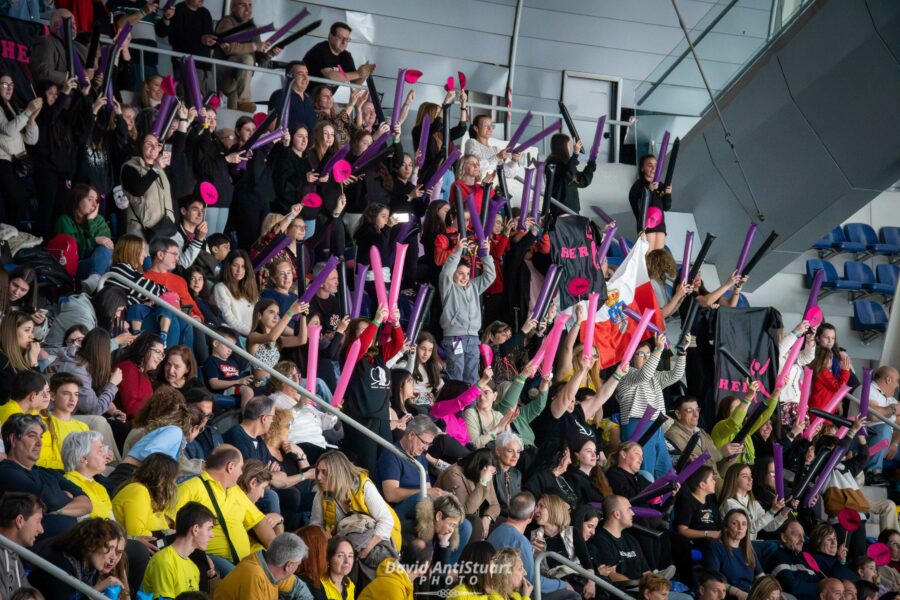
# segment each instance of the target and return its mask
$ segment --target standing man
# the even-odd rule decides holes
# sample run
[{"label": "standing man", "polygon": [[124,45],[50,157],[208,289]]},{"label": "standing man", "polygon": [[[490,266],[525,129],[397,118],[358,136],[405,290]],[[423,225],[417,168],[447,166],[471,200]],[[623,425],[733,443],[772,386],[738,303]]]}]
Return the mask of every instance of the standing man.
[{"label": "standing man", "polygon": [[[290,110],[288,128],[292,131],[301,126],[305,127],[311,139],[317,120],[312,97],[307,92],[309,81],[309,70],[306,64],[300,61],[292,61],[286,68],[286,75],[292,82],[290,89]],[[269,100],[269,110],[280,112],[283,105],[283,90],[279,89],[272,93]]]},{"label": "standing man", "polygon": [[[250,101],[252,71],[244,69],[219,69],[217,75],[217,87],[228,96],[228,108],[254,113],[256,106]],[[267,43],[261,41],[258,36],[254,41],[237,43],[221,43],[219,46],[226,56],[228,61],[250,66],[256,65],[267,68],[272,58],[281,54],[280,48],[270,49]],[[231,29],[252,20],[253,0],[231,0],[230,14],[219,21],[216,29],[217,33]]]},{"label": "standing man", "polygon": [[[353,58],[347,47],[351,39],[352,28],[344,22],[336,22],[331,25],[327,39],[311,47],[303,57],[303,61],[309,68],[310,75],[342,82],[349,81],[356,84],[363,84],[375,69],[375,64],[365,63],[357,69]],[[343,75],[338,68],[343,69]]]},{"label": "standing man", "polygon": [[[216,39],[214,32],[212,16],[208,9],[203,6],[204,0],[186,0],[177,4],[172,8],[164,12],[161,18],[155,23],[155,32],[158,37],[167,37],[173,50],[177,52],[198,57],[209,58],[212,52],[211,47],[215,45]],[[196,66],[200,85],[202,90],[206,91],[214,87],[212,82],[208,80],[212,67],[206,62],[198,62]]]}]

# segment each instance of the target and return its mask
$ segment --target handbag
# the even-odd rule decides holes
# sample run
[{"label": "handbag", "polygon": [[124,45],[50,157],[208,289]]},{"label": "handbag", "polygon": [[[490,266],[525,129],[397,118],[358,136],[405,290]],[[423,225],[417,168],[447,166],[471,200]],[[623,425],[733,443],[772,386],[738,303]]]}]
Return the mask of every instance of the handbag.
[{"label": "handbag", "polygon": [[34,171],[34,163],[32,157],[27,152],[23,152],[10,158],[11,160],[14,172],[17,177],[21,179],[32,175]]},{"label": "handbag", "polygon": [[136,220],[141,226],[144,237],[148,242],[158,238],[170,238],[174,236],[177,231],[177,227],[173,220],[168,215],[169,211],[167,210],[162,219],[155,225],[151,227],[147,227],[139,216],[131,203],[129,203],[129,207],[134,215]]}]

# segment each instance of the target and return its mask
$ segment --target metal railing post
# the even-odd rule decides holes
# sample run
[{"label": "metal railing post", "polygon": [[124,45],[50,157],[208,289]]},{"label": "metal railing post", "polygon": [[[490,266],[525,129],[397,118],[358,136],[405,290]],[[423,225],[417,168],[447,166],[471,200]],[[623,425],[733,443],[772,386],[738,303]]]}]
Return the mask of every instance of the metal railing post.
[{"label": "metal railing post", "polygon": [[633,600],[635,599],[594,573],[585,569],[578,564],[555,552],[546,551],[537,553],[534,557],[534,579],[533,600],[541,600],[541,567],[545,558],[551,558],[572,569],[578,574],[595,582],[597,585],[610,594],[622,600]]},{"label": "metal railing post", "polygon": [[110,279],[140,295],[152,300],[158,305],[168,309],[173,316],[189,326],[203,332],[209,337],[228,347],[235,353],[251,363],[258,369],[268,372],[271,377],[292,388],[302,396],[316,402],[319,408],[335,416],[344,423],[352,427],[386,450],[415,466],[420,474],[420,491],[424,496],[427,492],[428,482],[426,470],[419,461],[411,457],[343,413],[318,396],[311,393],[297,383],[259,361],[258,359],[202,323],[191,317],[154,294],[146,290],[119,274],[108,272],[101,277],[98,291]]},{"label": "metal railing post", "polygon": [[106,596],[92,587],[77,579],[72,576],[29,549],[22,546],[4,536],[0,535],[0,546],[16,553],[28,562],[38,567],[50,575],[62,581],[82,594],[93,600],[108,600]]}]

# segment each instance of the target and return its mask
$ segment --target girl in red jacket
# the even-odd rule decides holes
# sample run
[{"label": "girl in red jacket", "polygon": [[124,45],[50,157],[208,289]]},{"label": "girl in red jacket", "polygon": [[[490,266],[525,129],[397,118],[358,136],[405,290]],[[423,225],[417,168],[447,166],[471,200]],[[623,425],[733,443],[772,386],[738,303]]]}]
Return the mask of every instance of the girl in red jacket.
[{"label": "girl in red jacket", "polygon": [[[851,373],[852,361],[848,354],[844,351],[839,349],[836,342],[836,332],[834,326],[824,322],[818,329],[818,343],[815,356],[811,366],[815,375],[809,405],[815,408],[823,408],[838,389],[849,381]],[[839,358],[840,369],[838,375],[833,374],[832,363],[836,357]]]}]

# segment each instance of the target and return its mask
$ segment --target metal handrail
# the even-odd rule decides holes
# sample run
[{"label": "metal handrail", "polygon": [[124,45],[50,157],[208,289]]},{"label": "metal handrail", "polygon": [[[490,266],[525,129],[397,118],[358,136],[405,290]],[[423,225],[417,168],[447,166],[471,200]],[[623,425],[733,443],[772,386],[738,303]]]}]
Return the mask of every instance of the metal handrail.
[{"label": "metal handrail", "polygon": [[111,279],[138,294],[152,300],[160,306],[168,309],[173,315],[184,323],[203,332],[209,337],[224,345],[259,369],[266,371],[275,379],[297,391],[301,396],[315,401],[319,408],[335,416],[344,423],[352,427],[386,450],[415,466],[420,474],[420,491],[424,496],[427,492],[428,482],[426,470],[421,463],[343,413],[318,396],[310,392],[295,382],[263,363],[258,359],[202,323],[191,317],[153,293],[146,290],[118,273],[108,272],[101,277],[98,289],[102,288],[106,281]]},{"label": "metal handrail", "polygon": [[[900,426],[892,418],[886,417],[875,411],[870,406],[868,413],[867,418],[876,417],[876,419],[888,425],[900,433]],[[859,406],[860,400],[855,396],[849,393],[845,396],[851,401]]]},{"label": "metal handrail", "polygon": [[[274,69],[243,64],[220,59],[193,55],[195,62],[204,63],[231,69],[248,70],[283,78],[285,73],[283,69]],[[143,52],[154,53],[170,57],[181,58],[188,54],[164,48],[148,46],[131,42],[128,49],[139,50]],[[334,86],[341,86],[356,89],[368,89],[365,85],[355,84],[348,82],[312,76],[308,76],[310,82],[326,84]],[[105,36],[101,36],[101,43],[111,45],[114,40]]]},{"label": "metal handrail", "polygon": [[70,575],[54,564],[30,550],[9,539],[6,536],[0,535],[0,546],[17,554],[28,562],[38,567],[50,575],[62,581],[79,592],[94,600],[109,600],[106,596],[92,587]]},{"label": "metal handrail", "polygon": [[534,569],[533,600],[541,600],[541,567],[545,558],[551,558],[570,568],[580,575],[593,581],[600,587],[612,595],[623,600],[634,600],[634,598],[592,572],[582,567],[578,564],[555,552],[547,551],[537,553],[534,557]]},{"label": "metal handrail", "polygon": [[[556,113],[519,109],[468,102],[468,107],[485,109],[500,112],[525,114],[529,112],[535,116],[549,117],[555,119],[563,119],[561,113]],[[615,125],[628,127],[634,124],[628,121],[614,120],[606,119],[606,125]],[[576,118],[580,117],[577,115],[572,115]]]}]

